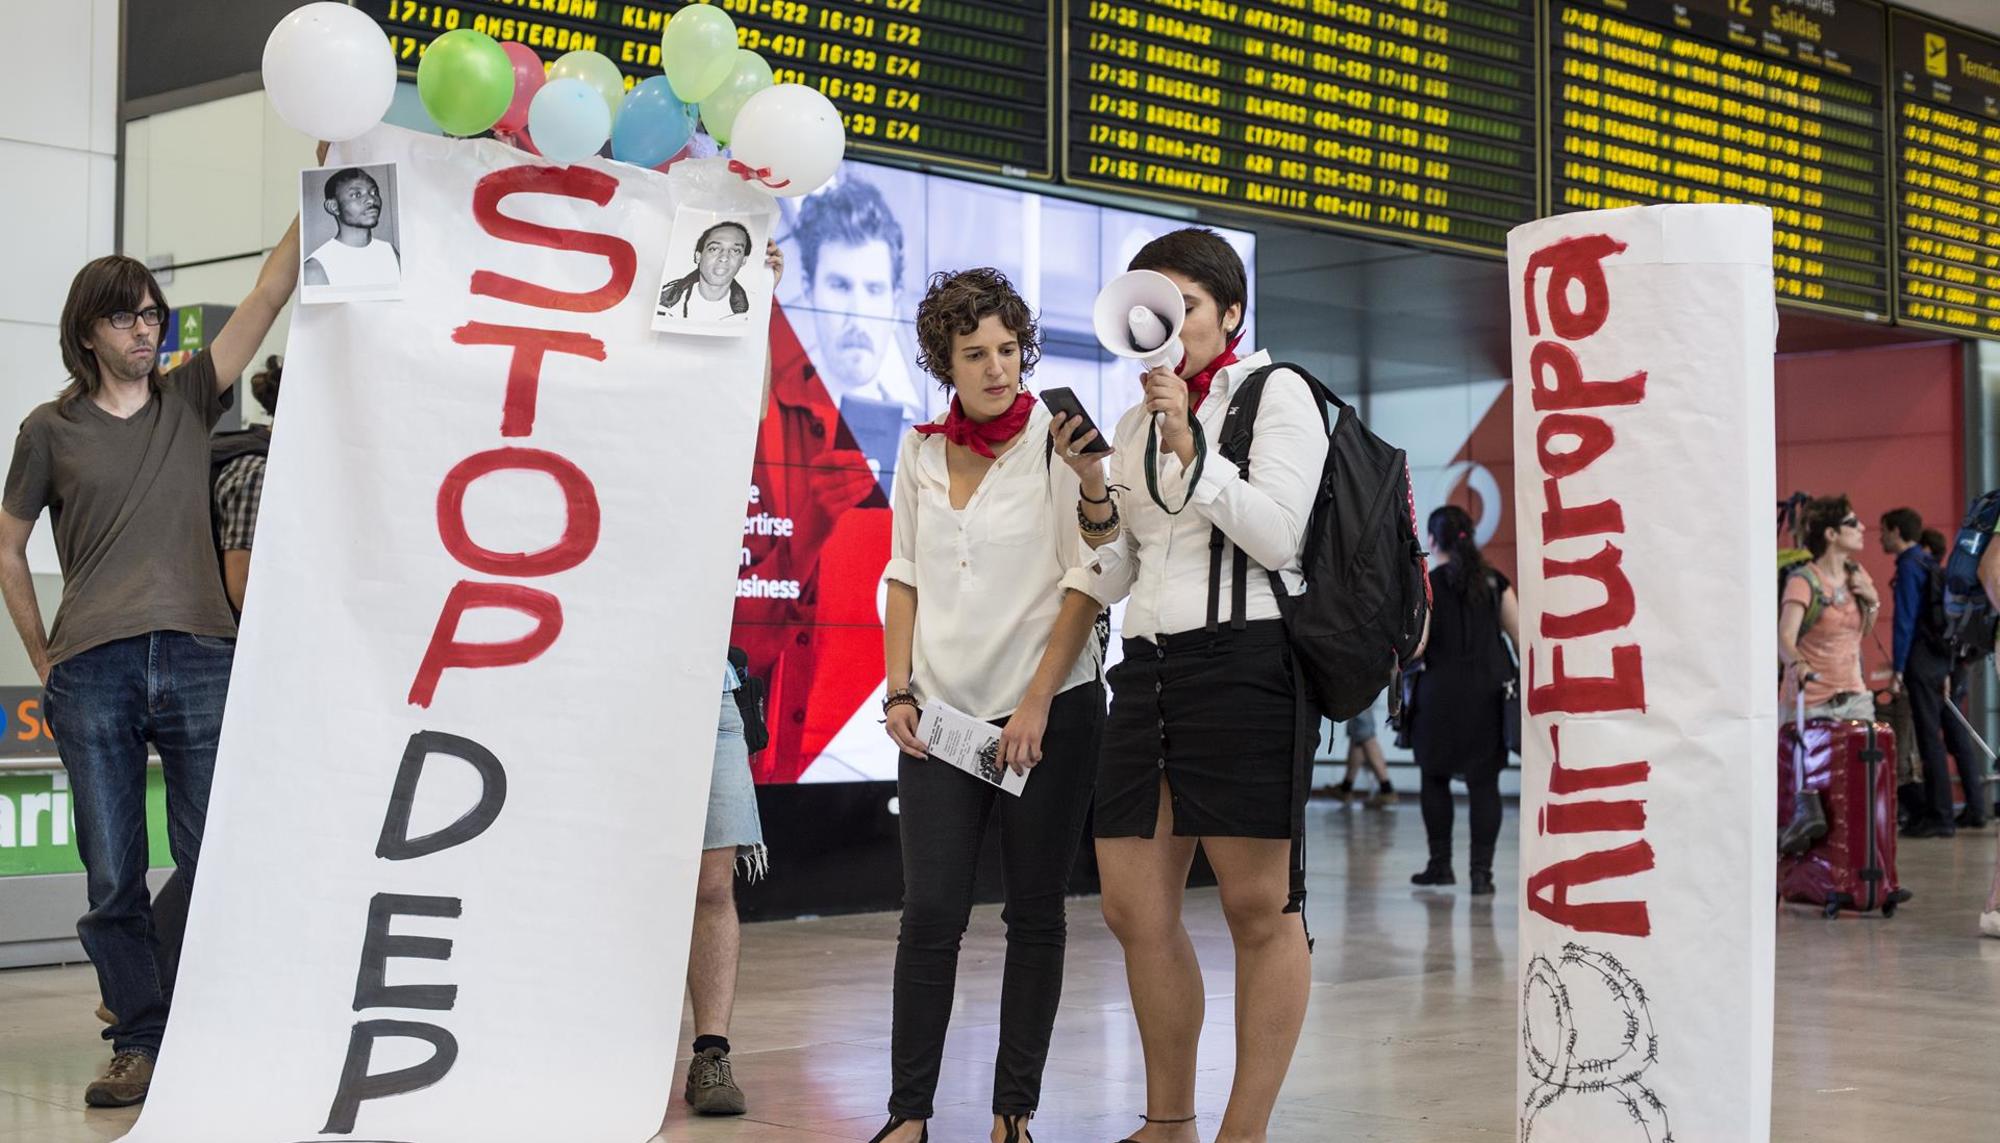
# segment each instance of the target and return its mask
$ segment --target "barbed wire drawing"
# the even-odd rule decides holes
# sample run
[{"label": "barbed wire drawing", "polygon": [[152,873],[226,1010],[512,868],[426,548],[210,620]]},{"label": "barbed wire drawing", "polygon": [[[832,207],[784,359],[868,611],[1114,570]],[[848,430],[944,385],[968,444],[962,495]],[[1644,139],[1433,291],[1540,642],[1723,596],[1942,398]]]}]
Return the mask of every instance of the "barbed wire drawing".
[{"label": "barbed wire drawing", "polygon": [[[1612,955],[1567,942],[1555,963],[1540,954],[1531,960],[1523,989],[1521,1034],[1530,1074],[1537,1081],[1523,1102],[1520,1143],[1531,1143],[1540,1113],[1570,1098],[1607,1096],[1622,1104],[1646,1143],[1674,1143],[1666,1106],[1641,1079],[1658,1060],[1660,1047],[1643,985]],[[1598,1045],[1582,1045],[1577,1009],[1592,1017],[1608,1002],[1622,1019],[1622,1031],[1600,1051]]]}]

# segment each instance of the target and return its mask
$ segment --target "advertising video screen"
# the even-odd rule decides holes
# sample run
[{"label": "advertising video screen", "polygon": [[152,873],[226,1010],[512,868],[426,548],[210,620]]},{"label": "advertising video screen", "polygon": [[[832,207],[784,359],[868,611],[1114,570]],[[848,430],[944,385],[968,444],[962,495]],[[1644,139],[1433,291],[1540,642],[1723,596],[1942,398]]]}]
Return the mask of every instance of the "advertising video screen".
[{"label": "advertising video screen", "polygon": [[[749,654],[751,673],[766,682],[771,744],[752,761],[762,783],[893,780],[898,756],[878,721],[884,692],[881,573],[888,559],[891,530],[889,490],[900,439],[913,425],[939,417],[950,398],[917,364],[913,317],[930,274],[987,265],[1005,272],[1039,316],[1044,354],[1028,385],[1071,387],[1106,431],[1139,396],[1138,369],[1103,354],[1090,330],[1094,295],[1152,237],[1184,225],[1178,220],[851,161],[827,187],[801,200],[785,200],[777,234],[788,264],[772,325],[772,386],[746,509],[733,642]],[[1252,234],[1224,229],[1251,271],[1254,303],[1255,262]]]}]

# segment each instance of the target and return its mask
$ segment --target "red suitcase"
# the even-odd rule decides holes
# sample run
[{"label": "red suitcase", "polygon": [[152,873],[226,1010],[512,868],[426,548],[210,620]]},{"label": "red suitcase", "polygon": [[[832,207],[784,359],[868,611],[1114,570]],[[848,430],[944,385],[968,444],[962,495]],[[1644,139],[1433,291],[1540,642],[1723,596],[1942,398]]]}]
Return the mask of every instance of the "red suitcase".
[{"label": "red suitcase", "polygon": [[1815,720],[1784,725],[1779,735],[1779,829],[1792,820],[1798,790],[1818,791],[1827,821],[1827,835],[1801,855],[1779,857],[1779,892],[1785,900],[1821,906],[1826,916],[1833,917],[1842,909],[1891,915],[1911,895],[1899,886],[1896,875],[1895,737],[1886,723]]}]

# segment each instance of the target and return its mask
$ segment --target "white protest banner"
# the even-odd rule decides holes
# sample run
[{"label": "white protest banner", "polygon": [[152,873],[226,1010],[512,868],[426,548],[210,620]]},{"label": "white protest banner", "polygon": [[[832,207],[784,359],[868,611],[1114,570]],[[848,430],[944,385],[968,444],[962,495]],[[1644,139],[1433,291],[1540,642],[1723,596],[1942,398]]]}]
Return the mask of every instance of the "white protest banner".
[{"label": "white protest banner", "polygon": [[767,307],[744,338],[686,338],[649,329],[677,203],[740,211],[768,231],[771,201],[713,165],[672,176],[602,161],[561,168],[495,142],[444,140],[385,127],[337,148],[329,165],[397,164],[402,300],[300,306],[290,327],[284,408],[273,445],[183,967],[155,1083],[132,1139],[138,1143],[284,1143],[328,1139],[441,1143],[647,1140],[668,1100],[766,339]]},{"label": "white protest banner", "polygon": [[1523,677],[1520,1139],[1525,1143],[1667,1143],[1671,1138],[1756,1143],[1769,1139],[1775,874],[1775,591],[1771,574],[1774,476],[1772,220],[1764,208],[1702,204],[1570,214],[1518,227],[1509,238]]}]

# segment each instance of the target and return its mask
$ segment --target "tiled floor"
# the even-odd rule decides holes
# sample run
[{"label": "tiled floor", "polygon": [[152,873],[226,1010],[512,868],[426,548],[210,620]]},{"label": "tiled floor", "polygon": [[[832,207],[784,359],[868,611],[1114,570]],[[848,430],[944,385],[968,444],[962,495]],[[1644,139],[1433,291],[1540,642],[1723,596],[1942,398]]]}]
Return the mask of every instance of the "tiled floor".
[{"label": "tiled floor", "polygon": [[[1423,831],[1414,805],[1376,812],[1313,804],[1311,925],[1319,941],[1307,1028],[1270,1136],[1273,1141],[1428,1143],[1511,1139],[1514,1104],[1515,919],[1512,904],[1475,904],[1459,891],[1413,892],[1406,876],[1423,863]],[[2000,941],[1979,941],[1974,926],[1995,846],[1992,832],[1906,845],[1900,872],[1919,897],[1892,921],[1824,920],[1788,911],[1781,921],[1774,1139],[1789,1143],[1876,1143],[1901,1137],[1932,1143],[1994,1138],[1993,1075],[2000,1066]],[[677,1097],[665,1123],[669,1139],[715,1143],[801,1143],[868,1139],[883,1121],[894,916],[874,915],[749,927],[736,1029],[736,1071],[753,1108],[744,1119],[691,1121]],[[93,984],[88,968],[0,972],[0,1143],[78,1143],[116,1139],[131,1113],[82,1111],[81,1089],[103,1057],[91,1016]],[[1109,1143],[1137,1124],[1139,1059],[1118,950],[1089,899],[1073,903],[1068,978],[1035,1132],[1046,1143]],[[962,959],[960,993],[931,1137],[942,1143],[985,1139],[1002,944],[997,908],[979,910]],[[1231,1053],[1229,944],[1213,891],[1194,894],[1188,916],[1211,984],[1198,1105],[1210,1134],[1226,1099]],[[1512,808],[1500,864],[1512,865]],[[1499,902],[1513,901],[1511,878],[1503,877]],[[662,1076],[662,1099],[680,1084]]]}]

